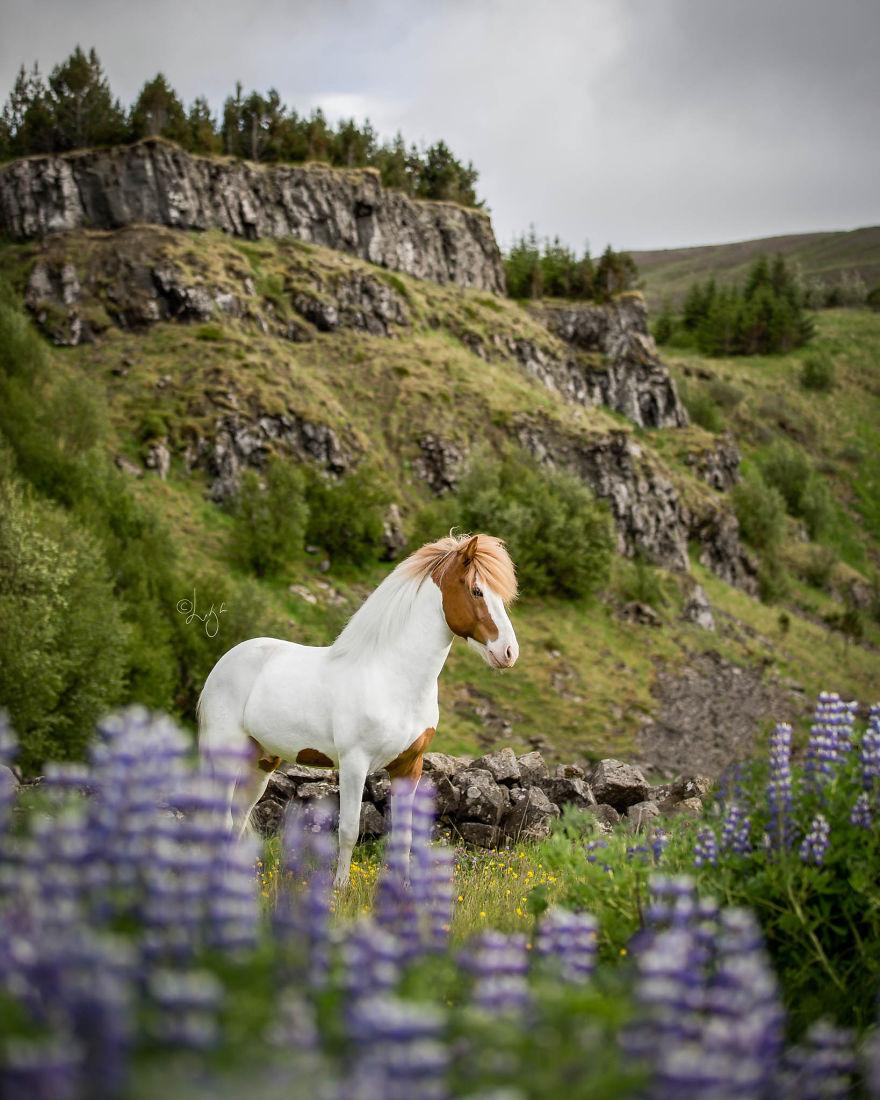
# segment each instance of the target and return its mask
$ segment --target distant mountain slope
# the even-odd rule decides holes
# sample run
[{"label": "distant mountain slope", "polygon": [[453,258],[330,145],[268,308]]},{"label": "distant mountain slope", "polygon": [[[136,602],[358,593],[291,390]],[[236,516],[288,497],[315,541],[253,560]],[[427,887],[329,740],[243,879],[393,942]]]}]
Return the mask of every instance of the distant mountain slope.
[{"label": "distant mountain slope", "polygon": [[820,278],[829,284],[838,281],[844,272],[858,272],[870,288],[880,282],[880,225],[847,231],[795,234],[708,246],[636,252],[631,253],[640,270],[649,307],[656,309],[667,299],[674,305],[681,300],[691,282],[712,275],[721,283],[738,280],[757,256],[780,253],[800,265],[804,275]]}]

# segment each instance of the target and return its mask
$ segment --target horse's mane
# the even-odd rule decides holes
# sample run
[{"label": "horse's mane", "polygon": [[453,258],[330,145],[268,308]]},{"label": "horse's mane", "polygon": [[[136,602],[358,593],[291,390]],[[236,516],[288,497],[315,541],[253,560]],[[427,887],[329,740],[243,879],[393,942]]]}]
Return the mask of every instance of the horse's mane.
[{"label": "horse's mane", "polygon": [[[470,540],[470,535],[451,535],[424,545],[399,564],[370,595],[350,619],[331,647],[334,656],[341,656],[371,648],[379,648],[393,637],[409,615],[421,585],[429,578],[439,581],[451,564],[458,549]],[[507,604],[516,597],[517,585],[514,567],[502,540],[480,533],[472,565],[471,583],[479,578]]]}]

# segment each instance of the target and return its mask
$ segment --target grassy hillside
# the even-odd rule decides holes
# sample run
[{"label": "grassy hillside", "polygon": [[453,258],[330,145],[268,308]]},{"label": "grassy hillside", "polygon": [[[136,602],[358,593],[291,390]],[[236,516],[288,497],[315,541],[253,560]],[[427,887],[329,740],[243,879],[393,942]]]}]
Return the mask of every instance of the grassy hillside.
[{"label": "grassy hillside", "polygon": [[741,281],[757,256],[781,254],[798,266],[804,276],[817,278],[828,284],[835,284],[844,273],[858,273],[870,288],[880,283],[880,225],[847,231],[795,234],[708,246],[635,252],[631,253],[640,271],[647,301],[652,310],[659,309],[666,300],[673,306],[679,305],[692,281],[714,277],[719,284],[733,284]]},{"label": "grassy hillside", "polygon": [[[497,335],[552,346],[555,340],[534,316],[511,301],[389,274],[345,256],[298,242],[237,242],[221,235],[138,228],[112,234],[88,233],[39,245],[4,245],[0,266],[20,297],[35,262],[49,253],[75,264],[85,291],[82,312],[95,338],[76,347],[47,347],[53,386],[91,386],[107,417],[99,445],[110,455],[139,468],[158,437],[166,441],[173,456],[167,480],[148,469],[128,480],[129,493],[159,516],[174,549],[177,588],[164,594],[169,614],[195,583],[205,604],[226,598],[217,584],[250,584],[252,589],[235,588],[215,646],[223,651],[225,624],[257,593],[275,633],[312,644],[328,643],[390,565],[322,567],[321,555],[305,555],[273,580],[255,581],[241,564],[234,517],[206,498],[206,471],[185,459],[214,434],[220,418],[294,413],[331,427],[352,464],[367,460],[400,507],[410,537],[431,494],[416,473],[419,439],[428,431],[469,449],[483,445],[497,449],[536,415],[586,439],[620,429],[634,431],[649,458],[667,469],[686,501],[703,499],[710,490],[694,476],[692,456],[715,441],[705,428],[638,431],[605,410],[574,406],[527,375],[512,358],[475,354]],[[692,580],[617,558],[608,584],[593,602],[539,597],[525,590],[513,613],[523,655],[515,670],[495,674],[457,644],[441,683],[442,723],[437,747],[448,752],[479,752],[494,742],[525,748],[537,744],[554,760],[631,754],[664,771],[664,752],[643,750],[640,731],[663,719],[669,698],[708,662],[743,672],[762,698],[801,718],[807,700],[825,686],[865,699],[875,696],[880,630],[866,610],[862,643],[847,644],[822,618],[839,610],[847,584],[856,579],[865,587],[880,558],[880,492],[876,425],[880,422],[880,316],[831,311],[818,317],[818,341],[839,363],[839,386],[831,396],[804,395],[798,388],[799,357],[721,362],[678,356],[670,366],[692,394],[725,387],[721,417],[751,459],[780,434],[804,452],[833,489],[836,520],[825,541],[839,560],[822,585],[808,583],[802,561],[814,551],[791,520],[784,558],[792,580],[780,606],[764,604],[708,574],[693,552],[693,574],[709,594],[719,629],[710,633],[680,619]],[[216,310],[208,322],[163,321],[119,327],[117,315],[138,293],[132,271],[142,262],[164,262],[190,281],[236,297],[235,313]],[[401,321],[381,335],[342,325],[326,332],[293,312],[290,302],[301,292],[319,300],[353,276],[385,286],[399,304]],[[622,610],[631,599],[654,604],[660,627],[633,622]],[[43,317],[44,330],[59,320]]]}]

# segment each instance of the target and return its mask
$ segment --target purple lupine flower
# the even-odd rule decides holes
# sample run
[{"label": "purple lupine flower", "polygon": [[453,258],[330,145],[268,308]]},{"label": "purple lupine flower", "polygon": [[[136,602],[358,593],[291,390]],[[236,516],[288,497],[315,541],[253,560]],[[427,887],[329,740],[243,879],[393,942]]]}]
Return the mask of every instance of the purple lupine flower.
[{"label": "purple lupine flower", "polygon": [[814,817],[807,834],[802,841],[799,851],[800,858],[804,863],[822,866],[829,845],[830,835],[830,826],[823,814],[819,813]]},{"label": "purple lupine flower", "polygon": [[721,835],[721,849],[740,855],[748,854],[751,850],[751,825],[750,818],[740,804],[734,802],[729,804],[723,821]]},{"label": "purple lupine flower", "polygon": [[655,828],[652,834],[651,841],[651,846],[654,863],[659,864],[661,860],[669,839],[669,834],[664,830],[660,828]]},{"label": "purple lupine flower", "polygon": [[293,880],[297,887],[284,892],[274,912],[274,924],[283,944],[302,953],[298,961],[315,984],[322,984],[329,965],[330,939],[329,921],[332,887],[333,843],[331,833],[333,819],[330,807],[324,804],[297,806],[290,804],[282,831],[282,868],[285,875]]},{"label": "purple lupine flower", "polygon": [[871,710],[868,725],[863,735],[860,748],[860,760],[864,790],[869,793],[876,792],[880,778],[880,710],[876,704]]},{"label": "purple lupine flower", "polygon": [[40,1038],[10,1038],[6,1040],[3,1063],[0,1067],[0,1093],[8,1100],[73,1100],[81,1094],[79,1085],[82,1066],[82,1053],[79,1047],[69,1036],[52,1035]]},{"label": "purple lupine flower", "polygon": [[385,1100],[446,1100],[448,1089],[445,1080],[449,1064],[449,1051],[443,1039],[444,1018],[440,1010],[431,1005],[419,1004],[380,994],[360,1000],[352,1014],[351,1032],[355,1043],[356,1059],[344,1094],[358,1099],[371,1100],[380,1096]]},{"label": "purple lupine flower", "polygon": [[157,1009],[150,1029],[155,1039],[169,1044],[198,1050],[216,1046],[220,1038],[219,1013],[222,1004],[223,990],[219,980],[210,971],[198,969],[156,969],[149,977],[148,992]]},{"label": "purple lupine flower", "polygon": [[713,968],[706,992],[706,1017],[702,1045],[716,1057],[722,1055],[726,1062],[726,1087],[731,1095],[761,1096],[766,1094],[772,1080],[784,1040],[784,1015],[774,974],[765,950],[761,931],[751,911],[728,908],[720,913]]},{"label": "purple lupine flower", "polygon": [[850,814],[850,823],[856,827],[868,830],[873,827],[873,812],[868,794],[864,792],[857,797]]},{"label": "purple lupine flower", "polygon": [[345,930],[342,946],[342,957],[344,965],[342,985],[353,1001],[377,994],[391,992],[400,977],[401,962],[399,945],[393,934],[380,927],[371,918],[364,918],[355,922]]},{"label": "purple lupine flower", "polygon": [[527,979],[528,967],[528,949],[525,935],[517,933],[507,935],[495,930],[488,930],[472,940],[463,956],[463,964],[473,977],[472,1004],[489,1012],[515,1013],[523,1010],[529,1002]]},{"label": "purple lupine flower", "polygon": [[600,859],[597,853],[608,847],[607,841],[603,839],[599,839],[588,842],[585,846],[586,858],[587,862],[593,864],[598,863],[606,874],[613,875],[613,868],[607,863]]},{"label": "purple lupine flower", "polygon": [[717,864],[718,854],[717,839],[713,828],[707,826],[698,831],[694,847],[694,854],[693,858],[694,866],[698,868],[709,865],[713,866]]},{"label": "purple lupine flower", "polygon": [[805,772],[808,784],[815,792],[820,792],[827,781],[834,776],[839,765],[852,747],[852,735],[857,703],[843,701],[837,693],[821,692],[818,700],[806,755]]},{"label": "purple lupine flower", "polygon": [[786,1052],[775,1093],[787,1100],[841,1100],[852,1095],[853,1078],[857,1068],[857,1061],[854,1051],[854,1037],[852,1032],[821,1020],[810,1027],[802,1043]]},{"label": "purple lupine flower", "polygon": [[595,968],[597,947],[598,922],[592,914],[571,912],[560,907],[552,907],[545,912],[541,918],[536,941],[536,955],[557,967],[564,980],[574,983],[583,982],[591,976]]},{"label": "purple lupine flower", "polygon": [[386,847],[384,867],[377,888],[375,907],[377,923],[395,934],[405,956],[411,958],[422,950],[442,948],[448,936],[453,904],[453,856],[447,849],[431,844],[435,813],[434,786],[424,781],[414,790],[408,782],[392,784],[391,831]]},{"label": "purple lupine flower", "polygon": [[791,757],[792,727],[785,723],[778,723],[770,740],[770,769],[767,792],[769,813],[768,834],[770,847],[777,850],[790,847],[792,838],[792,788]]}]

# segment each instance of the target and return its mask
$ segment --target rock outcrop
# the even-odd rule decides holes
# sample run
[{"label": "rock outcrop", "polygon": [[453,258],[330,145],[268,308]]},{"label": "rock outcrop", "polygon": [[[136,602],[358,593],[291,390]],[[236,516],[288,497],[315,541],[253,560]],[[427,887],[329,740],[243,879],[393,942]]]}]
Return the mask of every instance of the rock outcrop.
[{"label": "rock outcrop", "polygon": [[[593,818],[599,831],[608,832],[621,820],[632,832],[657,824],[653,819],[663,814],[699,813],[712,782],[701,775],[652,788],[638,768],[609,758],[593,766],[559,765],[551,772],[540,753],[535,750],[518,757],[507,747],[474,760],[429,752],[424,759],[424,776],[434,784],[440,829],[450,832],[454,840],[482,848],[504,848],[523,840],[538,840],[549,836],[552,821],[567,805],[583,811]],[[339,790],[334,772],[297,765],[281,766],[270,778],[266,793],[254,811],[254,823],[264,835],[278,831],[288,804],[302,804],[325,799],[337,802]],[[361,809],[361,837],[381,836],[389,826],[391,783],[385,771],[367,777]]]},{"label": "rock outcrop", "polygon": [[600,363],[575,356],[567,359],[565,370],[569,376],[576,375],[592,403],[605,405],[621,413],[638,426],[652,428],[685,426],[688,422],[687,414],[678,397],[675,385],[660,358],[648,327],[646,306],[639,294],[626,294],[607,303],[558,306],[545,303],[533,309],[551,332],[579,352],[598,353],[603,357]]},{"label": "rock outcrop", "polygon": [[676,570],[688,570],[687,546],[689,517],[672,482],[648,457],[642,448],[629,432],[621,431],[595,437],[563,433],[550,424],[535,421],[518,427],[518,436],[520,444],[543,464],[570,470],[588,484],[599,498],[607,501],[614,519],[619,551],[631,556],[640,551],[657,564]]},{"label": "rock outcrop", "polygon": [[216,229],[246,239],[291,237],[347,252],[377,265],[425,279],[499,293],[504,291],[503,265],[489,218],[484,212],[447,203],[416,201],[400,192],[384,189],[375,170],[341,170],[313,165],[260,165],[239,160],[197,157],[155,138],[129,146],[18,160],[0,169],[0,232],[18,240],[89,228],[110,229],[145,223],[192,230]]}]

